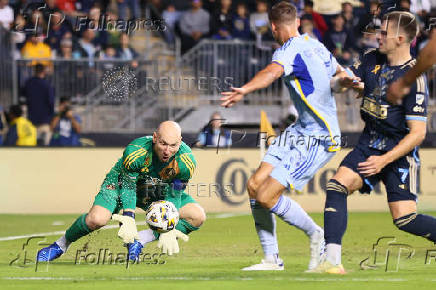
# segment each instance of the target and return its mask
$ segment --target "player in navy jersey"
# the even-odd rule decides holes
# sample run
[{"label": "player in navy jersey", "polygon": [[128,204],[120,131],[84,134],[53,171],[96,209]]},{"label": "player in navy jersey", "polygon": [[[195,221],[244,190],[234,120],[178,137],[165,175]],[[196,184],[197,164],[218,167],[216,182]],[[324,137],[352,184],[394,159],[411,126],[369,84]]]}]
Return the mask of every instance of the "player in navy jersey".
[{"label": "player in navy jersey", "polygon": [[417,23],[414,15],[406,12],[392,12],[384,16],[381,30],[377,34],[380,49],[369,51],[357,62],[351,68],[355,75],[360,78],[363,85],[361,109],[361,116],[366,125],[356,147],[345,157],[335,175],[327,184],[326,201],[324,213],[324,225],[326,245],[326,258],[313,272],[324,272],[343,275],[345,271],[341,263],[341,242],[347,226],[347,195],[357,190],[363,193],[369,193],[378,182],[382,181],[386,187],[388,204],[394,223],[399,229],[418,236],[422,236],[436,243],[436,219],[430,216],[418,214],[416,204],[417,199],[420,161],[418,151],[418,147],[425,137],[428,93],[425,76],[420,76],[405,97],[401,105],[390,104],[385,100],[389,84],[401,76],[416,63],[410,54],[410,44],[418,33]]}]

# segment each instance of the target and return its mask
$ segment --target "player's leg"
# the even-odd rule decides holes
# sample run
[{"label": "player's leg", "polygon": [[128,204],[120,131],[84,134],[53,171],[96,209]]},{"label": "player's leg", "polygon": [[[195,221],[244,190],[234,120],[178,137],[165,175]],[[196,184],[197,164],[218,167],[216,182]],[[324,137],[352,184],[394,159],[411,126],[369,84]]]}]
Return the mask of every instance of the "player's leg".
[{"label": "player's leg", "polygon": [[345,233],[347,226],[347,196],[357,190],[359,190],[364,193],[369,193],[376,182],[378,181],[379,177],[365,178],[359,174],[357,168],[359,163],[365,161],[370,154],[364,151],[359,148],[355,148],[347,155],[341,163],[339,168],[335,175],[328,181],[326,188],[326,198],[324,212],[324,228],[326,244],[326,250],[325,261],[318,266],[313,272],[324,272],[336,274],[344,274],[345,272],[341,263],[342,239]]},{"label": "player's leg", "polygon": [[327,184],[326,193],[326,198],[324,212],[324,235],[326,243],[326,252],[325,257],[326,263],[319,266],[324,269],[316,269],[317,272],[325,272],[341,274],[345,273],[342,266],[341,259],[342,239],[345,233],[347,226],[347,220],[348,216],[347,209],[347,196],[362,187],[363,183],[362,179],[359,174],[358,174],[348,167],[340,166],[337,172]]},{"label": "player's leg", "polygon": [[66,233],[50,246],[42,249],[38,252],[37,257],[38,261],[49,261],[53,260],[57,258],[61,255],[66,252],[70,245],[70,244],[74,242],[80,238],[87,235],[93,231],[107,224],[110,219],[112,213],[107,209],[97,205],[94,205],[90,210],[88,214],[84,214],[78,217],[72,225],[67,229]]},{"label": "player's leg", "polygon": [[414,201],[398,201],[394,202],[389,202],[389,206],[393,220],[394,224],[401,230],[412,234],[417,236],[421,236],[435,243],[436,243],[436,218],[431,216],[417,213],[416,202]]},{"label": "player's leg", "polygon": [[391,164],[387,169],[383,181],[386,187],[388,198],[388,203],[394,224],[401,230],[415,235],[424,237],[436,244],[436,218],[430,216],[417,213],[416,201],[418,190],[419,170],[420,163],[418,157],[403,157]]},{"label": "player's leg", "polygon": [[111,217],[112,213],[116,210],[117,206],[118,188],[114,185],[108,183],[110,179],[108,177],[103,183],[100,191],[95,198],[94,203],[89,212],[78,217],[66,231],[66,233],[55,242],[53,244],[38,251],[37,258],[38,261],[51,261],[57,258],[66,252],[71,243],[99,228],[107,224]]},{"label": "player's leg", "polygon": [[[273,214],[266,208],[261,205],[255,198],[260,187],[265,181],[268,178],[274,167],[271,163],[266,162],[262,162],[256,171],[249,179],[247,183],[247,189],[249,196],[251,209],[255,225],[255,228],[261,244],[264,253],[264,257],[263,261],[266,263],[281,264],[278,254],[279,253],[276,232],[276,221]],[[248,270],[253,267],[248,267],[243,270]],[[282,266],[277,267],[282,269]]]},{"label": "player's leg", "polygon": [[185,203],[179,210],[180,218],[179,222],[176,227],[176,229],[186,234],[188,234],[199,229],[206,220],[206,215],[204,210],[198,203],[194,202]]},{"label": "player's leg", "polygon": [[[284,188],[289,187],[301,191],[309,180],[313,178],[314,174],[328,162],[333,157],[335,153],[326,151],[325,146],[320,141],[312,142],[312,144],[295,145],[279,165],[275,168],[271,174],[271,180],[268,182],[279,182]],[[264,201],[263,204],[287,223],[296,227],[306,233],[310,240],[310,246],[311,256],[308,269],[310,270],[316,267],[319,263],[321,259],[321,254],[324,253],[325,246],[324,237],[324,233],[321,227],[316,224],[313,220],[298,203],[287,196],[280,194],[270,199],[269,204]],[[272,186],[266,184],[264,186]]]}]

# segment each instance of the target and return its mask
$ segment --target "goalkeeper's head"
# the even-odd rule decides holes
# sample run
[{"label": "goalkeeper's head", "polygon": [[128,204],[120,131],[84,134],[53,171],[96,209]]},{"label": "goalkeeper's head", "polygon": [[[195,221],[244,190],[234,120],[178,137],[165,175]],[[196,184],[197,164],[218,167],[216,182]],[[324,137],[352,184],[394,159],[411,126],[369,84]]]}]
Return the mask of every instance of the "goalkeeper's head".
[{"label": "goalkeeper's head", "polygon": [[156,132],[153,133],[153,144],[154,150],[158,157],[161,162],[167,162],[172,156],[176,154],[180,147],[181,143],[181,129],[178,123],[171,121],[163,121],[159,126]]}]

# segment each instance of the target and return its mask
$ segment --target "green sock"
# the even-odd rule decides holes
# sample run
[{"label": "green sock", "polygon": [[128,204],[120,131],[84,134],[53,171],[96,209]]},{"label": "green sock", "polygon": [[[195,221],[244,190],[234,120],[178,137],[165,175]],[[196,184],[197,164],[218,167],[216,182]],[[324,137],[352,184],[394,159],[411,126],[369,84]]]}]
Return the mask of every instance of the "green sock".
[{"label": "green sock", "polygon": [[188,234],[199,229],[199,227],[196,227],[187,222],[186,220],[182,219],[181,219],[176,226],[176,229],[184,233],[184,234]]},{"label": "green sock", "polygon": [[74,242],[80,238],[87,235],[88,234],[93,231],[86,225],[85,219],[87,215],[88,214],[84,214],[80,216],[79,216],[73,224],[67,230],[65,234],[65,236],[66,240],[70,243]]},{"label": "green sock", "polygon": [[[196,227],[187,222],[186,220],[182,219],[181,219],[176,226],[176,229],[184,233],[184,234],[188,234],[199,229],[199,227]],[[156,231],[152,231],[157,240],[161,234]]]}]

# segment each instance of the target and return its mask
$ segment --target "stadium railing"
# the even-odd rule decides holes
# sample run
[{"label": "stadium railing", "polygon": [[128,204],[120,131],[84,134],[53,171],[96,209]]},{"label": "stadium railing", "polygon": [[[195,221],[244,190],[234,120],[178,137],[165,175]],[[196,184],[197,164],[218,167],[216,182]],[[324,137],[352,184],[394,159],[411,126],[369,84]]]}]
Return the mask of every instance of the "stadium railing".
[{"label": "stadium railing", "polygon": [[[5,77],[0,78],[0,89],[2,93],[3,105],[18,100],[20,90],[32,73],[32,66],[37,61],[47,63],[49,70],[48,79],[55,88],[57,98],[63,95],[71,96],[78,107],[83,120],[83,132],[138,132],[153,129],[161,120],[170,119],[178,121],[191,117],[189,113],[205,106],[218,105],[221,92],[232,86],[239,86],[246,82],[258,71],[269,63],[275,47],[270,43],[263,43],[261,47],[255,42],[203,40],[180,58],[168,59],[163,62],[155,56],[149,60],[137,60],[138,64],[135,68],[131,66],[131,61],[87,59],[74,60],[52,59],[15,59],[11,56],[0,63],[0,74]],[[245,106],[279,106],[285,108],[290,104],[287,90],[281,81],[276,81],[273,85],[266,89],[254,93],[243,102]],[[129,92],[128,99],[116,94],[112,96],[104,90],[105,74],[116,75],[125,71],[126,66],[135,78],[136,89]],[[360,130],[358,112],[355,108],[356,102],[348,97],[338,99],[338,112],[344,119],[345,126],[343,130],[356,131]],[[429,127],[430,131],[436,131],[436,68],[428,72],[430,90]],[[117,88],[122,82],[112,81],[109,87]],[[6,42],[1,41],[2,53],[9,50],[4,47]],[[238,106],[236,110],[244,110],[243,106]]]},{"label": "stadium railing", "polygon": [[[143,60],[139,59],[134,61],[117,60],[81,59],[74,60],[56,59],[21,59],[14,60],[16,75],[14,86],[16,92],[20,92],[26,82],[33,74],[33,68],[36,63],[42,63],[46,65],[48,71],[46,78],[54,88],[56,97],[67,96],[71,97],[83,120],[83,132],[98,131],[123,131],[123,129],[135,130],[137,123],[136,118],[138,113],[137,109],[156,101],[156,95],[144,94],[147,78],[159,78],[159,66],[157,60]],[[25,96],[20,93],[15,97],[25,104]]]},{"label": "stadium railing", "polygon": [[[182,56],[174,71],[175,75],[181,75],[193,77],[201,84],[202,82],[207,84],[203,90],[198,90],[199,100],[204,102],[205,100],[214,101],[219,99],[222,91],[227,90],[232,86],[236,87],[241,86],[251,78],[260,70],[270,63],[272,55],[274,51],[274,44],[269,42],[260,45],[254,41],[222,40],[214,40],[204,39],[189,51]],[[250,105],[278,105],[282,103],[284,99],[282,94],[283,88],[281,81],[276,81],[271,86],[266,89],[255,92],[246,100],[245,104]],[[176,94],[178,103],[184,102],[183,91]],[[187,102],[192,102],[192,98],[188,98]]]}]

